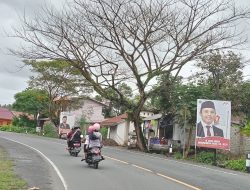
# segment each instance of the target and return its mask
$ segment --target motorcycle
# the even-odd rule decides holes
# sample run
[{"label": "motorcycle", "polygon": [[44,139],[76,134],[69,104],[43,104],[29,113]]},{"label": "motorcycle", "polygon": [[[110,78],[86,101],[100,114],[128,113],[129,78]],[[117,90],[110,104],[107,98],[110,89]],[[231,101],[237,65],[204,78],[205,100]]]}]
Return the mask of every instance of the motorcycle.
[{"label": "motorcycle", "polygon": [[68,149],[70,155],[73,156],[77,157],[79,153],[81,150],[81,142],[73,142],[71,147],[69,148]]},{"label": "motorcycle", "polygon": [[[71,146],[68,150],[70,155],[73,156],[77,157],[79,153],[81,150],[81,141],[73,141]],[[83,135],[81,135],[81,140],[83,137]]]},{"label": "motorcycle", "polygon": [[99,147],[94,147],[90,149],[87,154],[86,160],[85,160],[88,165],[91,166],[91,165],[96,169],[98,169],[99,162],[103,160],[103,157],[101,155],[101,151]]}]

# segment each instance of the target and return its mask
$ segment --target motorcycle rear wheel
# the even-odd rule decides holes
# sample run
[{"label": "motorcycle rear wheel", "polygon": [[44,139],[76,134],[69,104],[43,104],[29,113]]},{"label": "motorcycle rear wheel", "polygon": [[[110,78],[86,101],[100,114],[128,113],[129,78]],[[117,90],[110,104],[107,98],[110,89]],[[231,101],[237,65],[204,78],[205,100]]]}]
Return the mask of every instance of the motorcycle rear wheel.
[{"label": "motorcycle rear wheel", "polygon": [[94,163],[94,168],[97,169],[98,169],[98,162]]}]

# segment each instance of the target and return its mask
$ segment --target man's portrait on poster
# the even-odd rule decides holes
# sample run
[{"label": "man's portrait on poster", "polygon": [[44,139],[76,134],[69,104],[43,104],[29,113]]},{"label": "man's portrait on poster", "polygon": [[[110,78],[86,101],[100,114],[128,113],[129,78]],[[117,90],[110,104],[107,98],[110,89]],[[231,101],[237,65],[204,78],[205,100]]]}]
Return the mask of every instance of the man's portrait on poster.
[{"label": "man's portrait on poster", "polygon": [[220,115],[219,117],[216,113],[216,109],[213,101],[203,101],[201,105],[199,114],[201,119],[199,123],[197,125],[197,137],[211,137],[215,136],[220,137],[224,137],[223,130],[217,126],[215,125],[219,123]]}]

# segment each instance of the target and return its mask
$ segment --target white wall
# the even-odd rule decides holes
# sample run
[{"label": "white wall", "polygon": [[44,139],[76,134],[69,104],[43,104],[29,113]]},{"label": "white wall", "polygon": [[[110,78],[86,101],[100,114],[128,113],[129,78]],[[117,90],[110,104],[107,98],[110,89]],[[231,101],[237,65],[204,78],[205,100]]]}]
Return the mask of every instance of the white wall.
[{"label": "white wall", "polygon": [[128,132],[132,131],[134,130],[134,126],[132,125],[133,126],[128,126],[128,122],[125,121],[121,123],[116,126],[112,127],[110,127],[110,139],[112,139],[116,141],[119,145],[123,145],[127,143],[128,137]]},{"label": "white wall", "polygon": [[183,133],[183,129],[180,129],[182,128],[178,125],[180,124],[174,124],[173,131],[173,140],[182,140],[182,138],[183,138],[181,134]]},{"label": "white wall", "polygon": [[146,117],[153,116],[155,114],[153,112],[145,111],[141,111],[140,114],[141,117]]},{"label": "white wall", "polygon": [[102,114],[102,105],[94,101],[87,99],[83,101],[83,105],[80,109],[72,111],[76,116],[76,119],[83,117],[87,119],[87,122],[91,123],[100,122],[104,120],[104,116]]}]

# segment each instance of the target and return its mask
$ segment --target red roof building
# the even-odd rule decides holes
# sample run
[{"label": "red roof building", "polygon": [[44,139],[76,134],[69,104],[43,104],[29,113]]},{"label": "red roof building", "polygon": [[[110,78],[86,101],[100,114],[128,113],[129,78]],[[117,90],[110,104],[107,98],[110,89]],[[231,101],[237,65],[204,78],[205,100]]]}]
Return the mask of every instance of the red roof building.
[{"label": "red roof building", "polygon": [[127,114],[123,114],[116,117],[110,118],[108,118],[101,122],[101,126],[115,126],[122,122],[123,122],[128,118]]},{"label": "red roof building", "polygon": [[11,111],[13,115],[14,116],[18,118],[19,118],[19,117],[24,115],[25,117],[26,115],[29,120],[34,120],[34,116],[30,114],[22,112],[15,111]]},{"label": "red roof building", "polygon": [[5,125],[9,125],[11,123],[14,116],[11,111],[10,111],[6,108],[0,108],[0,126]]}]

